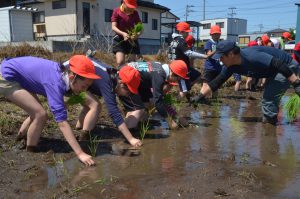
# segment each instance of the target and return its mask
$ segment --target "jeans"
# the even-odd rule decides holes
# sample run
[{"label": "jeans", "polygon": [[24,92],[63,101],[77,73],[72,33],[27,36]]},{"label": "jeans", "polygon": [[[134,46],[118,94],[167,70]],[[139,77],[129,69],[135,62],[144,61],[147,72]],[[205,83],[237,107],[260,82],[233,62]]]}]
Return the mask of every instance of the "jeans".
[{"label": "jeans", "polygon": [[[281,98],[285,93],[286,91],[290,86],[288,79],[284,77],[281,73],[279,73],[274,77],[268,78],[265,85],[265,89],[263,94],[262,105],[262,111],[265,117],[270,118],[277,118],[277,117],[279,110],[279,106]],[[296,74],[300,73],[299,72],[299,66],[297,62],[293,60],[289,65],[288,67]]]}]

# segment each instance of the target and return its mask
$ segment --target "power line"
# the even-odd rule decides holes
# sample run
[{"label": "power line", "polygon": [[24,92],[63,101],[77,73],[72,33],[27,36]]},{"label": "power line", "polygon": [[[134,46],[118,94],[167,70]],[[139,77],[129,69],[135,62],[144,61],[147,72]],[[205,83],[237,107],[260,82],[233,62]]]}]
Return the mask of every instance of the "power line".
[{"label": "power line", "polygon": [[195,11],[190,8],[195,7],[192,5],[186,5],[185,16],[187,22],[188,17],[191,12],[197,12]]},{"label": "power line", "polygon": [[227,9],[232,10],[230,11],[232,12],[227,14],[232,18],[234,18],[234,14],[235,16],[236,14],[235,10],[238,8],[235,7],[231,7]]}]

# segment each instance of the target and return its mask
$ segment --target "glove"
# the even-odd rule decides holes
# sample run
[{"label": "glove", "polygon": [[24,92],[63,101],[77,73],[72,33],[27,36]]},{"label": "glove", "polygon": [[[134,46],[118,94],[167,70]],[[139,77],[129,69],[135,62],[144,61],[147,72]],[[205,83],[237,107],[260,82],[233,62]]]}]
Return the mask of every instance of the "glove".
[{"label": "glove", "polygon": [[300,96],[300,81],[298,78],[296,81],[292,83],[293,86],[297,95]]},{"label": "glove", "polygon": [[190,98],[192,103],[200,103],[205,101],[205,97],[201,92],[199,95],[194,97]]}]

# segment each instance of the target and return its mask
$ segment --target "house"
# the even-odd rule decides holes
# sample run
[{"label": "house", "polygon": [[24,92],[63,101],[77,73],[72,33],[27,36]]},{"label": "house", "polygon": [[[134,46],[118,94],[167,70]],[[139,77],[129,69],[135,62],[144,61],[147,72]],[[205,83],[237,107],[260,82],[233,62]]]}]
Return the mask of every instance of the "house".
[{"label": "house", "polygon": [[274,29],[266,32],[266,34],[270,37],[281,37],[283,32],[290,32],[288,31],[283,29],[277,28],[278,29]]},{"label": "house", "polygon": [[176,27],[175,27],[177,23],[177,20],[180,20],[180,18],[176,16],[176,15],[169,11],[165,11],[167,12],[162,13],[161,20],[161,26],[162,24],[161,31],[161,41],[164,43],[168,43],[171,38],[172,33],[175,32]]},{"label": "house", "polygon": [[0,41],[3,42],[11,42],[28,41],[32,41],[34,40],[33,33],[32,12],[36,11],[30,8],[15,6],[11,6],[9,7],[0,8],[0,22],[1,26],[0,33]]},{"label": "house", "polygon": [[[37,39],[43,39],[60,41],[83,40],[93,38],[112,38],[115,34],[111,28],[111,16],[114,8],[120,6],[120,0],[27,0],[22,3],[22,5],[33,6],[39,9],[39,12],[34,13],[33,18],[34,28],[34,32]],[[169,9],[163,6],[154,3],[154,0],[147,0],[142,1],[138,1],[138,11],[144,26],[144,32],[139,40],[142,53],[147,53],[156,52],[160,46],[161,42],[161,15],[167,11],[169,11]]]},{"label": "house", "polygon": [[260,32],[253,32],[255,33],[247,34],[238,35],[238,45],[241,47],[246,47],[250,41],[252,41],[256,39],[257,37],[261,37],[264,33]]},{"label": "house", "polygon": [[215,18],[217,19],[213,19],[203,20],[199,22],[203,25],[200,28],[200,40],[205,41],[206,41],[211,38],[210,35],[210,30],[211,26],[216,25],[220,26],[222,34],[221,35],[221,39],[224,40],[228,39],[226,40],[238,41],[238,35],[247,33],[247,20],[243,19],[235,18]]}]

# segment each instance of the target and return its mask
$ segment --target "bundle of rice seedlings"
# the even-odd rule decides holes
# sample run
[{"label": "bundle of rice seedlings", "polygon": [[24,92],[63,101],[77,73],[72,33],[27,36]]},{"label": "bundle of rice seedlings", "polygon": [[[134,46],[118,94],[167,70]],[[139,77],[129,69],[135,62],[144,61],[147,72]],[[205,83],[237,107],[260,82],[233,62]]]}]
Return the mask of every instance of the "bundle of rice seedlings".
[{"label": "bundle of rice seedlings", "polygon": [[128,33],[130,37],[133,36],[134,36],[142,32],[144,28],[142,23],[140,22],[136,24],[132,29],[128,31]]},{"label": "bundle of rice seedlings", "polygon": [[297,115],[300,109],[300,98],[297,94],[293,94],[289,99],[285,105],[284,104],[284,109],[285,109],[287,116],[287,120],[288,118],[289,122],[293,122],[297,117]]},{"label": "bundle of rice seedlings", "polygon": [[86,92],[81,92],[81,93],[77,95],[73,95],[68,99],[66,103],[69,105],[82,104],[83,104],[86,98]]}]

